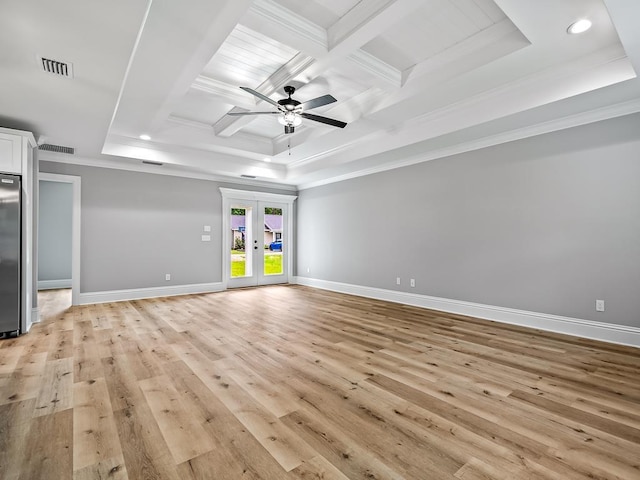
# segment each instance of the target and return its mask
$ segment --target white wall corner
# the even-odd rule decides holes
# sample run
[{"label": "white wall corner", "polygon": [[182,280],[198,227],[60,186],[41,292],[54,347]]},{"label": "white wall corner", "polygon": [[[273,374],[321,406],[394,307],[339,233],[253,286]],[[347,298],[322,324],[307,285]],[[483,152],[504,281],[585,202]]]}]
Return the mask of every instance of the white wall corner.
[{"label": "white wall corner", "polygon": [[32,308],[31,318],[32,322],[30,323],[39,323],[41,319],[40,320],[39,309],[38,307],[33,307],[35,308]]},{"label": "white wall corner", "polygon": [[640,328],[592,321],[488,305],[377,288],[322,280],[299,276],[291,278],[290,283],[302,285],[348,294],[409,305],[504,323],[617,344],[640,348]]}]

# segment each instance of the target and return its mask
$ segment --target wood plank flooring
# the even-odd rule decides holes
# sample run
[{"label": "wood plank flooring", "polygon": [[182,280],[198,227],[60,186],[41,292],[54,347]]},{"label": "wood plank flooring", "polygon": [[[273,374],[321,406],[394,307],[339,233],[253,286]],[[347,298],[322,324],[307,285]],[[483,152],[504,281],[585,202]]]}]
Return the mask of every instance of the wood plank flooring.
[{"label": "wood plank flooring", "polygon": [[362,479],[511,479],[640,479],[640,350],[297,286],[275,286],[210,294],[72,307],[68,290],[40,293],[42,321],[26,336],[0,341],[0,478],[4,480],[111,479],[115,480]]}]

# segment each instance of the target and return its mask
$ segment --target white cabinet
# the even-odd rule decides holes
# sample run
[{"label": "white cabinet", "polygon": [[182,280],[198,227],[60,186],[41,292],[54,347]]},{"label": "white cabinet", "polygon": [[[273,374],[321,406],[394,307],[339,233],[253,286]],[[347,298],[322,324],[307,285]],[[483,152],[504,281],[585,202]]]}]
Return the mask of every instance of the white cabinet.
[{"label": "white cabinet", "polygon": [[22,208],[21,215],[22,223],[21,286],[22,293],[21,318],[21,333],[27,333],[33,321],[37,319],[37,297],[35,289],[33,279],[37,277],[37,262],[33,261],[37,246],[34,240],[34,200],[38,197],[34,196],[34,178],[37,178],[38,164],[33,152],[37,145],[32,133],[0,127],[0,172],[21,175],[21,188]]},{"label": "white cabinet", "polygon": [[18,174],[22,174],[22,145],[23,137],[20,135],[9,134],[0,132],[0,172],[5,173]]}]

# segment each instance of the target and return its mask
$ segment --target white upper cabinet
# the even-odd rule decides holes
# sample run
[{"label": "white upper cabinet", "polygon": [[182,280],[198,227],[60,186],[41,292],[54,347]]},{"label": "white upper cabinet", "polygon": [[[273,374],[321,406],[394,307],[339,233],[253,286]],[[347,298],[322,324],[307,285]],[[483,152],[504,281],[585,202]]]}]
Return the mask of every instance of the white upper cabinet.
[{"label": "white upper cabinet", "polygon": [[22,174],[22,136],[4,133],[0,132],[0,173]]}]

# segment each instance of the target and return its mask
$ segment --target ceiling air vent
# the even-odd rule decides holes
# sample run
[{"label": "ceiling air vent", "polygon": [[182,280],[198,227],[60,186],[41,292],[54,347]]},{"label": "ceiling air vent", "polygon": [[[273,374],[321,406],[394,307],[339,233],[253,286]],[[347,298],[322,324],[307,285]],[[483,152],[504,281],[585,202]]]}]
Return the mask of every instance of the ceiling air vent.
[{"label": "ceiling air vent", "polygon": [[142,160],[143,165],[144,164],[157,166],[161,166],[164,164],[161,162],[159,162],[147,160]]},{"label": "ceiling air vent", "polygon": [[242,173],[241,178],[254,179],[257,177],[252,175],[247,175],[243,174]]},{"label": "ceiling air vent", "polygon": [[38,60],[44,72],[50,73],[52,74],[69,78],[73,78],[73,64],[71,63],[63,62],[55,60],[42,57],[38,57]]},{"label": "ceiling air vent", "polygon": [[38,149],[42,151],[46,151],[74,155],[75,151],[73,147],[62,146],[58,145],[48,144],[45,143],[38,146]]}]

